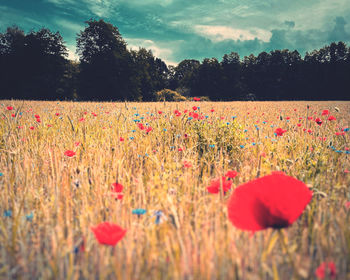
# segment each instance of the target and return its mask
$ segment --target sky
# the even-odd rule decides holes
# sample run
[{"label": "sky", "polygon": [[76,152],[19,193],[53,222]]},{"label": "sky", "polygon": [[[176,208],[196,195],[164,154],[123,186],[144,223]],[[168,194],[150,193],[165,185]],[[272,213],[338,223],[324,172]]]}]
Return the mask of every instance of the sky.
[{"label": "sky", "polygon": [[334,41],[342,41],[350,45],[350,0],[194,0],[0,0],[0,32],[4,32],[8,26],[16,25],[27,32],[45,27],[53,31],[59,31],[65,40],[70,59],[77,59],[76,51],[76,35],[86,27],[85,21],[91,19],[102,19],[116,26],[130,49],[136,50],[140,47],[151,49],[154,55],[160,58],[169,65],[175,65],[185,59],[196,59],[201,61],[205,58],[216,57],[220,62],[223,56],[233,51],[238,53],[242,58],[252,53],[256,55],[263,51],[269,51],[277,49],[297,50],[303,55],[308,51],[320,48]]}]

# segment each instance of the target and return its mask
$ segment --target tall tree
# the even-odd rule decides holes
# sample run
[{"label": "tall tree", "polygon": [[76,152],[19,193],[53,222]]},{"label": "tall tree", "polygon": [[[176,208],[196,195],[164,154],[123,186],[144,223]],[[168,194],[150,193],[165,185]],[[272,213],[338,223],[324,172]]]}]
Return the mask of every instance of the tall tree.
[{"label": "tall tree", "polygon": [[64,98],[67,94],[62,87],[62,81],[64,77],[68,61],[66,60],[67,51],[62,38],[59,32],[53,33],[44,27],[38,31],[32,31],[26,35],[17,27],[9,27],[5,34],[0,34],[0,60],[2,65],[0,78],[1,80],[0,85],[1,89],[8,97],[13,98],[38,99],[51,99]]},{"label": "tall tree", "polygon": [[141,98],[136,79],[136,73],[131,54],[126,48],[126,44],[119,32],[118,28],[102,20],[90,20],[86,22],[88,26],[78,34],[77,41],[77,52],[80,58],[80,72],[78,82],[78,94],[81,99],[94,100],[133,100]]}]

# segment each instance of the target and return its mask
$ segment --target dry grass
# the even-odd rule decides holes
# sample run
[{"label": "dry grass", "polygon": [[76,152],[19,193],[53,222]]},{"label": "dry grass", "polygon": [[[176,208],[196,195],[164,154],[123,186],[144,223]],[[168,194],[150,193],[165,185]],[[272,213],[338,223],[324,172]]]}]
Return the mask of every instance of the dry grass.
[{"label": "dry grass", "polygon": [[[344,171],[350,170],[349,154],[334,151],[328,146],[334,146],[336,150],[345,151],[349,146],[349,131],[342,137],[334,134],[350,122],[350,102],[248,102],[214,103],[207,102],[165,103],[95,103],[2,101],[0,128],[0,254],[0,279],[210,279],[283,279],[298,278],[313,279],[315,270],[323,261],[334,261],[337,267],[338,279],[350,279],[350,211],[344,205],[350,198],[350,175]],[[239,176],[234,179],[234,186],[275,170],[280,170],[309,184],[314,192],[314,198],[298,221],[284,231],[290,257],[278,241],[277,232],[271,229],[252,234],[235,229],[227,218],[226,203],[229,195],[210,195],[206,189],[212,179],[224,174],[228,170],[238,170]],[[104,221],[114,222],[128,230],[126,236],[114,247],[99,245],[89,227]],[[307,116],[320,116],[323,109],[329,109],[338,120],[332,122],[326,121],[320,127],[313,121],[307,121]],[[117,180],[124,185],[124,199],[116,200],[111,196],[110,187]],[[188,113],[194,105],[200,106],[200,112],[207,117],[203,120],[188,120]],[[136,118],[154,129],[148,135],[135,124]],[[163,211],[162,223],[156,225],[154,213],[157,209]],[[146,208],[148,213],[139,217],[131,212],[134,208]],[[275,137],[274,131],[278,126],[288,130],[283,137]],[[78,153],[72,158],[64,156],[65,150],[74,150]],[[74,251],[85,239],[85,251]],[[193,163],[191,168],[182,167],[185,160]],[[42,123],[37,123],[34,114],[40,115]],[[183,114],[177,118],[174,113],[175,108]],[[303,132],[303,128],[312,129],[312,134]],[[15,108],[12,112],[5,108],[10,105]],[[318,137],[327,137],[324,142]]]}]

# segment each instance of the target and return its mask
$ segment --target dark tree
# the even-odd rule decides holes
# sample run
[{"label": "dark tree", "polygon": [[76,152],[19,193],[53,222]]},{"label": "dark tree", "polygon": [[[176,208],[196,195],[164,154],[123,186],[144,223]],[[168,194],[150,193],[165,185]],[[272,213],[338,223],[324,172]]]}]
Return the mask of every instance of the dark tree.
[{"label": "dark tree", "polygon": [[118,28],[102,20],[90,20],[86,22],[87,26],[84,31],[81,31],[77,38],[77,52],[80,58],[80,72],[78,82],[78,94],[81,99],[88,100],[136,100],[141,98],[138,87],[137,79],[132,57],[130,53],[126,48],[126,44],[119,32]]},{"label": "dark tree", "polygon": [[67,64],[67,50],[64,45],[63,40],[59,32],[53,33],[49,30],[44,28],[38,31],[32,31],[27,35],[21,30],[16,27],[12,27],[7,29],[6,33],[0,35],[0,62],[6,67],[1,67],[1,90],[9,98],[36,99],[61,99],[70,95],[62,87]]},{"label": "dark tree", "polygon": [[188,95],[193,96],[196,93],[192,92],[194,80],[201,62],[197,61],[199,60],[192,60],[194,59],[189,60],[188,59],[181,61],[176,67],[172,69],[174,71],[172,71],[169,83],[169,88],[178,92],[184,95]]},{"label": "dark tree", "polygon": [[230,54],[225,54],[221,62],[222,72],[222,86],[221,100],[236,100],[241,98],[244,92],[244,87],[241,81],[241,64],[239,55],[235,52],[231,52]]},{"label": "dark tree", "polygon": [[146,50],[145,48],[141,48],[137,51],[132,51],[132,55],[134,60],[135,68],[137,72],[137,81],[142,97],[142,101],[150,101],[155,100],[155,92],[165,88],[167,84],[168,69],[165,63],[160,59],[154,57],[151,50]]}]

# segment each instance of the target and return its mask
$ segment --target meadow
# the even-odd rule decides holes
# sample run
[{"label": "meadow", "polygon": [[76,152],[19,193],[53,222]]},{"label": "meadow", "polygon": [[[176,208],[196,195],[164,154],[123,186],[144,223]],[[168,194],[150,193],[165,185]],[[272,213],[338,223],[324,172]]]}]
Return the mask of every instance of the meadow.
[{"label": "meadow", "polygon": [[[142,103],[45,102],[1,100],[0,112],[0,279],[350,279],[350,176],[349,145],[350,102],[206,102],[202,101]],[[312,198],[298,219],[289,226],[279,229],[269,227],[258,231],[248,231],[235,227],[228,217],[227,204],[235,188],[242,184],[275,172],[280,171],[305,183],[312,192]],[[114,245],[101,244],[94,231],[97,225],[106,221],[116,224],[126,230]],[[229,181],[232,186],[223,192],[221,180],[218,193],[211,193],[209,186],[230,171],[237,172]]]}]

